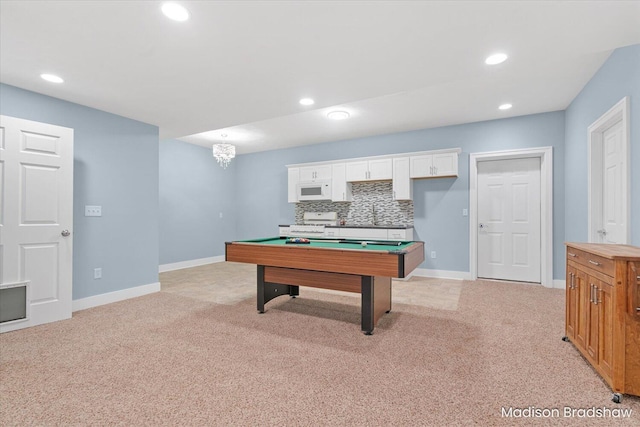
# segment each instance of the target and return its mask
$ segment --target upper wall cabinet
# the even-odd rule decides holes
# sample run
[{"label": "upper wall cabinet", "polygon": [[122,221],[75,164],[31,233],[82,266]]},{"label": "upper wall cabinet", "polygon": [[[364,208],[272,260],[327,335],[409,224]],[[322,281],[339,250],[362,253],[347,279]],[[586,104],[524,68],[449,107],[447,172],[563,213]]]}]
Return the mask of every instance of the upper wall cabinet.
[{"label": "upper wall cabinet", "polygon": [[382,158],[378,159],[366,160],[346,163],[346,181],[349,182],[367,181],[386,180],[391,180],[393,176],[392,165],[392,158]]},{"label": "upper wall cabinet", "polygon": [[299,168],[299,181],[302,182],[329,181],[332,179],[332,165],[314,165],[316,166],[302,167]]},{"label": "upper wall cabinet", "polygon": [[346,167],[345,163],[337,163],[332,165],[332,201],[352,201],[352,195],[351,184],[346,181]]},{"label": "upper wall cabinet", "polygon": [[459,150],[454,151],[440,152],[432,154],[427,154],[412,156],[410,158],[410,178],[454,177],[458,175],[458,158]]},{"label": "upper wall cabinet", "polygon": [[299,168],[288,168],[288,202],[293,203],[298,202],[297,189],[297,185],[299,181]]}]

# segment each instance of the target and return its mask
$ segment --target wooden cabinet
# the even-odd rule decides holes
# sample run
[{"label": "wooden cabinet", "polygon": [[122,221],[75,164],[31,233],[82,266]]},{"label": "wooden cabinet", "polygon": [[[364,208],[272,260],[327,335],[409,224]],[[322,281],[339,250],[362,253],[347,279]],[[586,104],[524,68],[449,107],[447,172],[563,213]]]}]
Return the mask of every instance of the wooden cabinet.
[{"label": "wooden cabinet", "polygon": [[451,151],[413,156],[411,156],[410,173],[410,178],[427,178],[452,176],[454,177],[458,175],[458,150]]},{"label": "wooden cabinet", "polygon": [[345,163],[338,163],[332,165],[332,201],[352,201],[352,195],[351,184],[346,181],[346,168]]},{"label": "wooden cabinet", "polygon": [[346,180],[349,182],[387,180],[392,180],[392,158],[381,158],[379,159],[365,160],[346,163]]},{"label": "wooden cabinet", "polygon": [[299,168],[299,178],[300,182],[330,181],[332,178],[332,166],[329,164],[325,165],[317,165]]},{"label": "wooden cabinet", "polygon": [[410,158],[408,157],[393,158],[393,178],[392,182],[393,196],[393,200],[412,200],[412,188],[410,176]]},{"label": "wooden cabinet", "polygon": [[[592,365],[611,387],[615,393],[640,395],[640,311],[640,300],[636,297],[640,286],[640,278],[637,272],[640,265],[640,248],[626,245],[616,245],[567,243],[566,275],[567,273],[565,328],[566,336]],[[614,399],[619,399],[619,395],[614,395]]]}]

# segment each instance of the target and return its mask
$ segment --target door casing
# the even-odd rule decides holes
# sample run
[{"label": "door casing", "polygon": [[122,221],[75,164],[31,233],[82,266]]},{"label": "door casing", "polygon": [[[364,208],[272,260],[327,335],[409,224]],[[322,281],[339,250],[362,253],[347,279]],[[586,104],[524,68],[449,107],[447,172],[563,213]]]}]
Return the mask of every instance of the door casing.
[{"label": "door casing", "polygon": [[553,151],[552,147],[541,147],[536,148],[477,153],[471,153],[469,162],[470,172],[470,207],[469,211],[470,217],[469,235],[470,239],[470,273],[472,280],[477,280],[477,265],[478,241],[477,237],[478,215],[477,205],[478,195],[477,181],[478,177],[478,162],[484,161],[526,158],[536,157],[540,158],[541,168],[541,184],[540,188],[541,204],[541,252],[540,256],[541,266],[541,284],[546,287],[553,288]]},{"label": "door casing", "polygon": [[624,232],[622,234],[624,241],[617,243],[628,244],[630,240],[630,229],[629,225],[630,211],[629,197],[630,185],[630,174],[629,165],[630,143],[629,96],[623,98],[604,114],[588,127],[588,242],[599,242],[598,230],[602,222],[602,211],[603,197],[602,178],[603,160],[602,156],[595,153],[602,153],[604,132],[617,122],[622,120],[622,145],[621,150],[622,166],[621,212]]}]

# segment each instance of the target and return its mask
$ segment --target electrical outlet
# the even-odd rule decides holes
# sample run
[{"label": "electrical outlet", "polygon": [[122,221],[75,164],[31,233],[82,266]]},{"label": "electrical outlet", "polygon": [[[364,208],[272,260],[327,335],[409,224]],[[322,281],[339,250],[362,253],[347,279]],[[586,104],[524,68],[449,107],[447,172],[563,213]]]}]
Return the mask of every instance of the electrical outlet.
[{"label": "electrical outlet", "polygon": [[223,212],[220,212],[219,214],[219,218],[223,218]]},{"label": "electrical outlet", "polygon": [[468,217],[468,208],[467,210],[466,208],[462,210],[462,215],[466,217],[467,215]]},{"label": "electrical outlet", "polygon": [[85,216],[88,217],[98,217],[102,216],[101,213],[101,206],[95,206],[85,205]]},{"label": "electrical outlet", "polygon": [[436,251],[431,251],[431,258],[434,259],[436,258]]},{"label": "electrical outlet", "polygon": [[102,269],[100,268],[95,268],[94,271],[94,279],[101,279],[102,277]]}]

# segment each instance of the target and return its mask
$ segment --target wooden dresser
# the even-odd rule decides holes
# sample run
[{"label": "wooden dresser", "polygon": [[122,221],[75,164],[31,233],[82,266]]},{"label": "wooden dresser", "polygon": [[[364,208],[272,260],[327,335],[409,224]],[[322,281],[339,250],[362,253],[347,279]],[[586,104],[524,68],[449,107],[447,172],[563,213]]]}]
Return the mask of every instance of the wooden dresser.
[{"label": "wooden dresser", "polygon": [[619,402],[622,394],[640,395],[640,247],[621,245],[574,243],[566,243],[567,252],[566,271],[566,338],[573,343],[606,381],[614,391],[613,400]]}]

